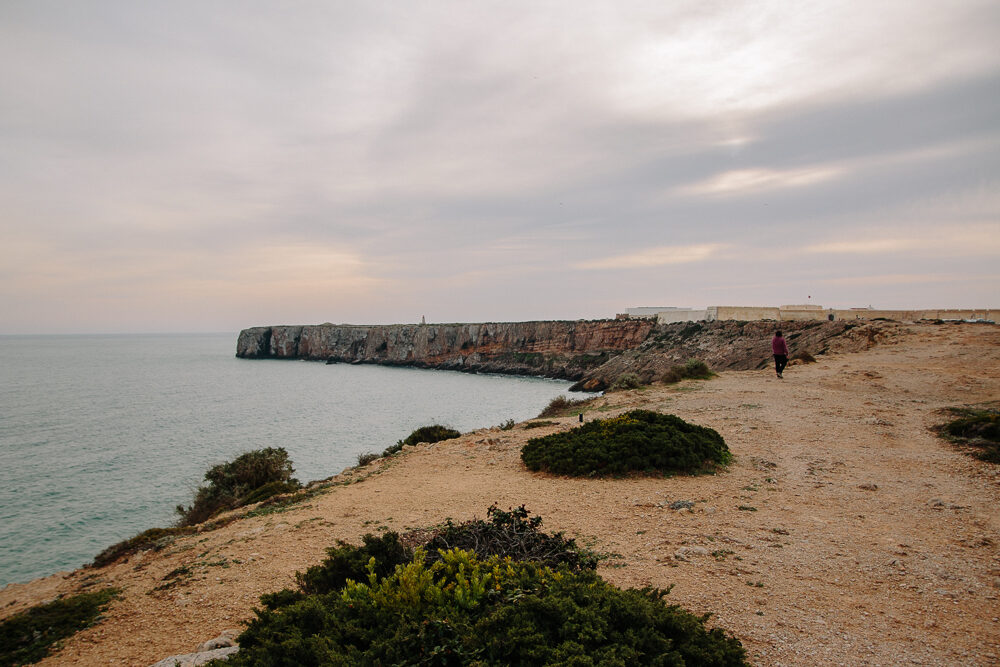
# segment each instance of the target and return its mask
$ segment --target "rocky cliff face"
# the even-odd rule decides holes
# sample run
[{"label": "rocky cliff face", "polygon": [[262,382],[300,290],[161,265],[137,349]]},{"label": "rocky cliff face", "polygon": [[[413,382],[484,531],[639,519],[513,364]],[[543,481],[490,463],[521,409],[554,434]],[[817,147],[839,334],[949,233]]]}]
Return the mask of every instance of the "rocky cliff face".
[{"label": "rocky cliff face", "polygon": [[651,320],[582,320],[503,323],[361,326],[353,325],[277,326],[245,329],[239,335],[236,356],[243,358],[276,358],[322,360],[330,362],[365,363],[427,367],[475,372],[492,372],[578,379],[588,370],[600,365],[626,350],[634,349],[645,340],[655,325]]},{"label": "rocky cliff face", "polygon": [[673,367],[693,358],[705,362],[713,371],[764,369],[772,363],[771,339],[776,328],[783,330],[792,359],[799,353],[807,352],[813,356],[825,353],[828,349],[857,350],[875,342],[869,331],[875,325],[866,325],[864,333],[855,323],[812,321],[791,322],[757,321],[747,322],[731,321],[714,321],[665,324],[656,326],[647,338],[636,348],[615,356],[602,365],[587,370],[573,389],[587,391],[600,391],[612,386],[622,375],[631,374],[640,382],[646,384],[662,380]]}]

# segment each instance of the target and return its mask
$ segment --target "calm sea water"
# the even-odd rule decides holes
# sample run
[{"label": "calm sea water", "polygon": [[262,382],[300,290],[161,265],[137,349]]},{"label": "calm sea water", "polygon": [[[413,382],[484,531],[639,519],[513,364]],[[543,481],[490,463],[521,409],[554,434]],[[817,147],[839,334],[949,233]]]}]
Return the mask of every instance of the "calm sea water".
[{"label": "calm sea water", "polygon": [[313,362],[235,359],[236,334],[194,335],[0,336],[0,586],[81,566],[107,546],[146,529],[173,523],[175,505],[189,501],[207,468],[251,449],[277,445],[287,448],[301,482],[328,477],[355,463],[359,453],[380,451],[420,426],[438,422],[463,431],[533,417],[555,396],[565,393],[570,383],[551,380],[371,366],[329,365]]}]

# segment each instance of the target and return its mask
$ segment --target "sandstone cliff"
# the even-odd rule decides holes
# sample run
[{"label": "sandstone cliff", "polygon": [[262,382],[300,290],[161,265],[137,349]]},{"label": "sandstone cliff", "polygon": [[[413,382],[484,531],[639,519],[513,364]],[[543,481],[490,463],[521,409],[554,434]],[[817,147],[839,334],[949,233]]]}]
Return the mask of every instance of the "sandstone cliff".
[{"label": "sandstone cliff", "polygon": [[695,359],[705,362],[712,371],[760,369],[772,364],[771,339],[776,328],[781,328],[788,342],[791,358],[804,351],[814,356],[825,353],[830,348],[840,351],[865,349],[876,342],[874,331],[878,331],[878,340],[882,340],[889,325],[877,327],[839,321],[835,322],[808,321],[796,322],[752,321],[714,321],[677,323],[658,325],[638,347],[608,360],[600,366],[589,369],[572,389],[586,391],[602,391],[614,384],[622,375],[633,374],[640,383],[647,384],[662,380],[673,366]]},{"label": "sandstone cliff", "polygon": [[588,370],[604,363],[622,352],[638,347],[655,327],[652,320],[582,320],[505,323],[401,325],[322,325],[257,327],[243,330],[239,336],[236,355],[243,358],[271,358],[324,360],[330,362],[365,363],[414,366],[475,372],[490,372],[578,379]]}]

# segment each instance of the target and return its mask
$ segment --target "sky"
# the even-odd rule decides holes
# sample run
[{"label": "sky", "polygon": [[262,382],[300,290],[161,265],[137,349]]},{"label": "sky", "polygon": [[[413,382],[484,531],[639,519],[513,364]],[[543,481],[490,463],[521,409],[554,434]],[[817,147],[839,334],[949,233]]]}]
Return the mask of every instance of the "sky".
[{"label": "sky", "polygon": [[677,1],[449,2],[189,0],[5,0],[0,3],[0,334],[229,331],[274,324],[514,321],[613,317],[627,307],[816,304],[828,307],[1000,307],[1000,4],[995,0]]}]

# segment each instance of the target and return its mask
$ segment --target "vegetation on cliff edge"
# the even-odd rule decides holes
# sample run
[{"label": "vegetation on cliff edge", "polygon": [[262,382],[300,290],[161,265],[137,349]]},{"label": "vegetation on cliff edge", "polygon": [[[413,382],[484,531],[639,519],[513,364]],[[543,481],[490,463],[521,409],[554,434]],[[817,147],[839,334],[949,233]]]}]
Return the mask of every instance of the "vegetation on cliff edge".
[{"label": "vegetation on cliff edge", "polygon": [[119,591],[113,588],[107,588],[99,591],[83,593],[36,606],[0,621],[0,667],[32,664],[46,657],[60,641],[99,621],[102,613]]},{"label": "vegetation on cliff edge", "polygon": [[204,479],[209,483],[197,489],[193,503],[186,507],[179,505],[176,512],[180,515],[179,525],[186,526],[200,523],[223,511],[265,500],[274,495],[292,492],[302,487],[292,476],[294,470],[285,448],[268,448],[245,452],[232,461],[213,466],[205,474]]},{"label": "vegetation on cliff edge", "polygon": [[438,424],[434,424],[415,429],[410,435],[387,448],[383,451],[382,456],[389,456],[401,451],[404,446],[408,446],[415,445],[419,443],[433,443],[445,440],[459,437],[461,433],[454,429]]},{"label": "vegetation on cliff edge", "polygon": [[[265,448],[244,453],[232,461],[214,466],[207,471],[204,478],[210,483],[196,490],[194,501],[190,506],[177,505],[176,511],[180,516],[176,526],[164,528],[152,528],[106,548],[95,557],[92,563],[92,567],[104,567],[123,557],[145,550],[160,550],[180,536],[217,528],[233,520],[231,516],[208,523],[205,522],[222,512],[256,503],[271,503],[271,508],[281,505],[284,500],[275,497],[299,491],[303,486],[291,476],[294,471],[286,451],[282,448]],[[292,499],[311,495],[316,492],[307,490],[296,494]]]}]

